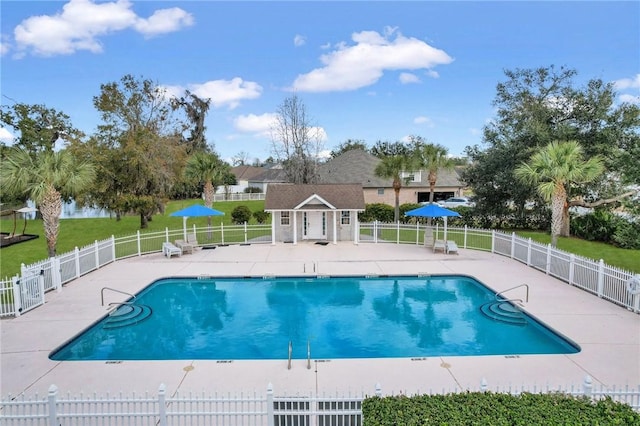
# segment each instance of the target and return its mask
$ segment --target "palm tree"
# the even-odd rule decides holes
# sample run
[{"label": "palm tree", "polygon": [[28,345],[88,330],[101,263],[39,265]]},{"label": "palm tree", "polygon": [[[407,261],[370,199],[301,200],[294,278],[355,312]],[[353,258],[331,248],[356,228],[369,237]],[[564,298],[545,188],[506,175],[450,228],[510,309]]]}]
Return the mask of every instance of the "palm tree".
[{"label": "palm tree", "polygon": [[399,222],[399,197],[402,186],[402,178],[401,176],[402,172],[408,170],[411,166],[411,162],[408,157],[401,155],[390,155],[382,158],[380,164],[379,162],[374,171],[375,175],[382,178],[389,178],[393,179],[392,186],[395,193],[395,200],[394,221]]},{"label": "palm tree", "polygon": [[95,177],[95,170],[92,163],[78,161],[67,149],[56,152],[47,150],[32,155],[25,149],[14,147],[9,150],[0,170],[0,183],[3,193],[18,194],[25,195],[37,204],[43,219],[44,231],[48,249],[48,256],[55,257],[57,240],[59,229],[59,219],[61,211],[63,197],[71,197],[86,189],[92,184]]},{"label": "palm tree", "polygon": [[536,185],[538,193],[547,201],[551,203],[552,212],[551,227],[551,245],[555,247],[562,228],[564,211],[568,206],[568,190],[571,184],[578,184],[591,182],[603,172],[604,168],[601,158],[595,157],[583,161],[583,148],[575,141],[560,142],[554,141],[541,149],[532,156],[528,164],[523,164],[515,170],[515,176],[522,181]]},{"label": "palm tree", "polygon": [[[448,151],[446,147],[436,144],[422,144],[422,143],[416,146],[414,154],[416,158],[416,165],[421,169],[428,170],[428,178],[430,191],[429,198],[429,203],[434,203],[434,194],[438,176],[438,171],[442,169],[453,170],[454,164],[452,159],[448,157]],[[427,225],[431,226],[432,217],[427,218]]]},{"label": "palm tree", "polygon": [[[215,153],[204,152],[200,151],[192,155],[187,161],[185,171],[185,176],[189,179],[197,181],[204,184],[203,189],[204,202],[206,206],[211,208],[213,204],[213,199],[219,185],[223,183],[226,175],[230,172],[228,164],[224,163]],[[211,219],[209,216],[207,224],[211,225]]]}]

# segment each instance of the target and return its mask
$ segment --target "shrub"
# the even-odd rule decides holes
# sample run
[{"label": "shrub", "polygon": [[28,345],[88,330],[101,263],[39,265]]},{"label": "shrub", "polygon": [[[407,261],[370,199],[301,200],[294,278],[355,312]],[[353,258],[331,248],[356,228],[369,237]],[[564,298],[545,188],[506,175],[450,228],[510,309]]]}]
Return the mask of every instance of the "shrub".
[{"label": "shrub", "polygon": [[262,189],[258,187],[248,187],[244,189],[244,193],[262,193]]},{"label": "shrub", "polygon": [[421,207],[421,205],[416,203],[404,203],[406,204],[401,204],[399,207],[400,218],[399,218],[401,222],[406,223],[407,223],[413,219],[412,217],[409,217],[405,215],[407,211],[409,211]]},{"label": "shrub", "polygon": [[261,210],[253,213],[253,216],[259,224],[263,224],[266,223],[270,215],[270,213],[263,211],[265,210]]},{"label": "shrub", "polygon": [[480,392],[467,392],[444,395],[422,395],[407,397],[403,395],[383,398],[375,397],[366,398],[362,403],[363,425],[368,426],[397,425],[497,425],[621,425],[636,426],[640,425],[640,413],[635,413],[629,405],[615,402],[608,398],[594,402],[586,397],[574,397],[560,393],[540,394],[524,393],[517,395],[502,393]]},{"label": "shrub", "polygon": [[233,223],[238,224],[242,224],[249,221],[252,216],[252,212],[247,206],[243,205],[239,205],[233,209],[231,215]]},{"label": "shrub", "polygon": [[364,212],[360,213],[359,218],[360,222],[371,222],[375,221],[386,222],[394,222],[394,207],[387,204],[381,203],[374,203],[372,204],[366,204]]}]

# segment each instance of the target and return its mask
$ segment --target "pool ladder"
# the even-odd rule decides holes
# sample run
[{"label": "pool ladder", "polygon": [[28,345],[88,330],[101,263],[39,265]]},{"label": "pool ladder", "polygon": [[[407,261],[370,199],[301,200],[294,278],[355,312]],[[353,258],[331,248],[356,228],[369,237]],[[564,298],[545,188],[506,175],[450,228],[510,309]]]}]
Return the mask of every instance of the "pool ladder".
[{"label": "pool ladder", "polygon": [[[292,366],[292,341],[289,341],[288,348],[288,363],[287,368],[290,370]],[[307,369],[311,369],[311,355],[310,346],[310,342],[308,339],[307,346]]]}]

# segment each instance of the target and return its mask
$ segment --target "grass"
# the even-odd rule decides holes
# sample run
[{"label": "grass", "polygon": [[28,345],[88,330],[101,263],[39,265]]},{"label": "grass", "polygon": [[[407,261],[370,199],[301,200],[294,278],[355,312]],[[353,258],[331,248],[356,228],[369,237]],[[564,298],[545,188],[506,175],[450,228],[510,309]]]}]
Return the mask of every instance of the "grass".
[{"label": "grass", "polygon": [[[605,243],[593,241],[589,241],[573,237],[560,237],[556,248],[572,253],[596,260],[604,259],[604,263],[637,273],[640,273],[640,250],[623,249]],[[549,244],[551,240],[550,234],[543,232],[517,230],[516,234],[524,238],[530,238],[534,241],[545,244]]]},{"label": "grass", "polygon": [[[61,219],[57,244],[57,253],[62,254],[87,245],[99,240],[103,240],[112,236],[119,237],[134,235],[140,228],[140,216],[124,216],[119,222],[114,218],[99,218]],[[25,233],[39,235],[39,238],[18,244],[2,248],[0,252],[0,279],[19,273],[21,263],[28,264],[48,258],[48,253],[42,220],[28,220]],[[168,202],[165,214],[156,214],[148,224],[148,228],[140,232],[150,232],[182,228],[183,219],[179,217],[170,217],[171,213],[196,203],[202,203],[202,200],[180,200]],[[225,226],[232,224],[231,213],[237,205],[246,205],[253,212],[264,209],[264,201],[232,201],[214,203],[214,208],[225,213],[225,215],[212,217],[212,225],[219,226],[222,222]],[[203,227],[207,225],[207,217],[187,219],[187,226]],[[11,215],[11,219],[0,220],[0,232],[13,232],[13,220]],[[21,232],[25,222],[21,219],[18,224],[17,232]],[[250,223],[257,223],[252,219]]]},{"label": "grass", "polygon": [[[138,216],[127,216],[118,221],[113,218],[100,218],[66,219],[61,220],[57,247],[57,253],[66,253],[77,247],[87,246],[97,240],[103,240],[112,236],[118,237],[133,235],[139,230],[140,220]],[[607,244],[582,240],[577,238],[560,238],[557,248],[596,260],[602,259],[608,264],[640,274],[640,250],[621,249]],[[40,235],[37,239],[3,248],[0,253],[0,278],[11,276],[19,272],[21,263],[29,264],[47,258],[47,249],[41,220],[28,220],[26,233]],[[156,214],[143,232],[161,231],[166,228],[173,229],[182,227],[182,218],[169,216],[169,214],[195,203],[201,203],[201,200],[181,200],[168,203],[164,214]],[[231,212],[237,205],[246,205],[253,212],[264,209],[264,201],[216,202],[213,207],[226,215],[212,218],[213,225],[217,226],[221,223],[231,226]],[[545,244],[550,243],[550,236],[544,232],[524,231],[516,231],[517,235]],[[207,218],[188,218],[188,226],[204,227],[207,223]],[[13,219],[0,220],[0,231],[9,232],[13,231]],[[403,241],[414,241],[416,236],[400,236]],[[394,234],[388,238],[395,242],[395,230],[387,231]],[[23,221],[18,225],[18,231],[22,231]]]}]

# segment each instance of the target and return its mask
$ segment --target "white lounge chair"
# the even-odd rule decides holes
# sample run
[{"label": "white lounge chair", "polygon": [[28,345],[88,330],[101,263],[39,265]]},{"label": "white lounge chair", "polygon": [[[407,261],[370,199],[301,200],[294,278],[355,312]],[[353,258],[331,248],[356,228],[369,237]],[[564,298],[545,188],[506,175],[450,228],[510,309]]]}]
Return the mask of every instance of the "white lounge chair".
[{"label": "white lounge chair", "polygon": [[169,242],[165,242],[162,246],[163,255],[169,258],[176,254],[179,258],[182,254],[182,250],[180,248]]},{"label": "white lounge chair", "polygon": [[199,246],[199,245],[196,234],[194,233],[188,233],[187,236],[187,243],[188,243],[194,248],[198,248]]},{"label": "white lounge chair", "polygon": [[434,252],[439,251],[446,252],[446,244],[444,240],[435,240],[433,246],[433,250]]},{"label": "white lounge chair", "polygon": [[446,253],[449,254],[453,253],[458,254],[458,248],[457,244],[453,241],[448,240],[446,243]]}]

